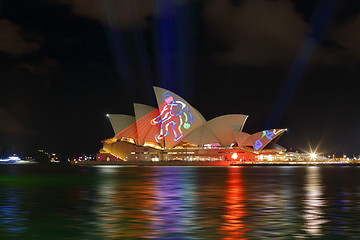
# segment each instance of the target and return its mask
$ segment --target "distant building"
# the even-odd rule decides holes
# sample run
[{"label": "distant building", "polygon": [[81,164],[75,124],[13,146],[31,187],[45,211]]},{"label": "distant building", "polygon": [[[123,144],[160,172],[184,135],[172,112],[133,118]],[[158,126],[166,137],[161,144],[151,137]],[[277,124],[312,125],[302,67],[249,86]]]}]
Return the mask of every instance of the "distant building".
[{"label": "distant building", "polygon": [[107,114],[115,133],[114,137],[103,141],[103,147],[97,155],[97,161],[159,161],[168,160],[191,161],[228,161],[233,160],[240,161],[255,160],[259,154],[277,154],[285,152],[287,150],[276,143],[287,129],[271,129],[258,132],[254,134],[249,134],[242,131],[248,116],[240,114],[230,114],[217,117],[208,121],[194,108],[182,98],[174,93],[162,88],[154,87],[158,108],[136,103],[134,105],[134,116],[119,114]]}]

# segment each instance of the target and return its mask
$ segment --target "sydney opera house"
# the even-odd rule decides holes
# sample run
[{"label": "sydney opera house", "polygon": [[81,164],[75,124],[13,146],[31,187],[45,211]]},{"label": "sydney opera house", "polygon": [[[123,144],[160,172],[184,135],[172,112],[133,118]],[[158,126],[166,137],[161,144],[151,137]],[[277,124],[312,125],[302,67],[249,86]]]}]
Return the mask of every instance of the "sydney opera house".
[{"label": "sydney opera house", "polygon": [[154,87],[158,108],[136,103],[134,105],[134,116],[119,114],[107,114],[116,136],[103,141],[103,147],[97,155],[97,161],[147,161],[151,162],[166,161],[248,161],[256,161],[259,157],[270,156],[284,153],[286,149],[276,143],[287,129],[270,129],[251,134],[242,131],[248,116],[240,114],[230,114],[217,117],[208,121],[199,112],[180,96],[163,88]]}]

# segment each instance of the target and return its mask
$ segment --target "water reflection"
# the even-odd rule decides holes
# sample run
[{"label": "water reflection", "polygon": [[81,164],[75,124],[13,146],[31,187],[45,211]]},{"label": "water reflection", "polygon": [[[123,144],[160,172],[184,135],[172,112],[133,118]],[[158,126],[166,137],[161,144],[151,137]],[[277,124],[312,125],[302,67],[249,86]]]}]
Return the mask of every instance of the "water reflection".
[{"label": "water reflection", "polygon": [[149,229],[147,225],[150,217],[147,210],[152,207],[153,203],[151,199],[151,187],[149,187],[149,181],[146,181],[143,174],[137,174],[132,177],[127,176],[123,178],[124,169],[117,168],[107,168],[105,169],[101,169],[100,177],[97,183],[97,193],[95,199],[95,203],[92,208],[92,212],[96,217],[94,227],[96,227],[96,231],[91,234],[96,234],[109,239],[132,238],[141,238],[149,232]]},{"label": "water reflection", "polygon": [[244,189],[242,175],[242,168],[238,167],[233,167],[228,169],[228,177],[226,183],[227,189],[225,197],[225,214],[223,215],[224,221],[220,228],[221,232],[225,235],[224,240],[247,239],[245,236],[247,229],[246,225],[243,219],[247,214],[246,209]]},{"label": "water reflection", "polygon": [[70,239],[74,240],[93,239],[286,239],[356,239],[360,232],[358,225],[360,218],[360,168],[302,167],[233,167],[229,168],[155,167],[135,167],[133,168],[77,168],[71,172],[67,169],[62,172],[43,173],[20,169],[16,172],[1,170],[7,174],[0,179],[0,239]]},{"label": "water reflection", "polygon": [[195,168],[182,168],[161,167],[157,168],[138,168],[98,169],[99,173],[96,188],[95,196],[88,196],[84,193],[82,201],[91,198],[93,202],[90,215],[94,215],[93,225],[89,224],[82,228],[91,228],[88,232],[88,236],[96,236],[112,239],[120,239],[124,238],[137,239],[145,238],[162,239],[182,239],[190,236],[195,233],[198,227],[194,221],[197,219],[196,212],[196,208],[197,200],[194,174],[196,170]]},{"label": "water reflection", "polygon": [[354,223],[360,223],[359,209],[359,203],[360,195],[358,195],[357,187],[358,177],[355,172],[356,168],[343,167],[341,170],[337,169],[333,169],[328,173],[331,178],[331,182],[326,187],[324,192],[327,200],[326,212],[324,213],[328,216],[329,222],[325,226],[332,236],[355,236],[359,236],[360,229],[356,227],[352,227]]},{"label": "water reflection", "polygon": [[335,208],[333,214],[331,214],[331,218],[335,227],[333,232],[336,236],[337,235],[345,234],[347,229],[346,230],[346,226],[349,224],[345,222],[347,221],[345,220],[349,218],[349,216],[345,216],[349,213],[347,207],[348,203],[346,199],[347,195],[344,191],[344,187],[340,185],[336,191],[336,197],[334,203]]},{"label": "water reflection", "polygon": [[296,234],[299,225],[296,218],[297,214],[296,210],[295,193],[293,190],[294,184],[292,180],[294,172],[292,168],[272,167],[260,167],[258,168],[245,169],[244,174],[247,206],[248,215],[245,219],[249,229],[248,235],[250,239],[292,239],[294,234]]},{"label": "water reflection", "polygon": [[305,198],[303,202],[304,204],[304,212],[302,216],[304,220],[304,224],[303,229],[306,233],[307,236],[314,237],[319,237],[323,235],[322,229],[322,225],[328,221],[325,218],[323,207],[327,204],[323,196],[323,187],[321,182],[320,169],[319,167],[307,167],[307,171],[305,187]]},{"label": "water reflection", "polygon": [[153,177],[153,188],[155,205],[153,210],[151,211],[152,219],[150,226],[152,233],[147,237],[158,239],[181,239],[189,237],[196,232],[197,227],[194,221],[197,218],[196,213],[196,207],[197,203],[196,190],[194,183],[194,174],[197,169],[194,168],[161,167],[155,169]]},{"label": "water reflection", "polygon": [[0,231],[2,234],[0,235],[1,239],[5,239],[11,236],[19,236],[26,229],[25,224],[27,219],[25,217],[25,212],[21,205],[22,203],[22,193],[19,188],[11,187],[6,188],[1,188],[0,197]]}]

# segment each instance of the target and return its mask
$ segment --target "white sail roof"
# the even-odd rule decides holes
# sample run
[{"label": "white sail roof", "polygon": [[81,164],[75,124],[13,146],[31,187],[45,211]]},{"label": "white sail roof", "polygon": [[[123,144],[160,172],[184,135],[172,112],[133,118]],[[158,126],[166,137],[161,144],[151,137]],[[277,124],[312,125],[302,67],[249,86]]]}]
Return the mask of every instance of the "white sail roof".
[{"label": "white sail roof", "polygon": [[248,146],[252,146],[253,144],[252,138],[250,134],[243,132],[234,131],[233,133],[237,143],[239,147]]},{"label": "white sail roof", "polygon": [[234,139],[234,131],[242,131],[243,127],[248,116],[247,115],[237,114],[230,114],[226,115],[223,115],[215,118],[207,122],[205,126],[219,139],[219,143],[223,146],[226,147],[230,146],[233,143]]},{"label": "white sail roof", "polygon": [[202,125],[193,131],[182,140],[190,143],[195,144],[199,146],[206,144],[215,143],[219,143],[219,141],[215,135],[204,125]]},{"label": "white sail roof", "polygon": [[181,97],[174,93],[162,88],[154,87],[154,90],[158,105],[158,109],[143,104],[135,103],[134,106],[135,117],[122,114],[108,114],[111,123],[115,134],[115,138],[120,139],[124,137],[135,139],[136,144],[142,145],[146,142],[157,142],[162,146],[168,148],[173,148],[182,141],[188,142],[199,146],[211,143],[218,143],[224,147],[229,147],[235,140],[239,147],[252,146],[255,151],[260,151],[266,147],[270,142],[275,143],[280,136],[287,130],[285,129],[271,129],[262,131],[251,135],[242,131],[248,116],[241,114],[231,114],[220,116],[208,121],[193,107]]}]

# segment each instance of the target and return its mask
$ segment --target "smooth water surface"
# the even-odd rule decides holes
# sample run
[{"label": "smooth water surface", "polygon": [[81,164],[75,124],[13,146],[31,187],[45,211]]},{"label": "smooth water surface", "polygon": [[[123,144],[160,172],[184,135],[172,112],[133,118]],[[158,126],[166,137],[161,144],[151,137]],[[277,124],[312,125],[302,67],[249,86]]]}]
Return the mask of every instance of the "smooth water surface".
[{"label": "smooth water surface", "polygon": [[360,239],[360,167],[197,167],[67,167],[32,165],[0,166],[0,239],[185,239]]}]

